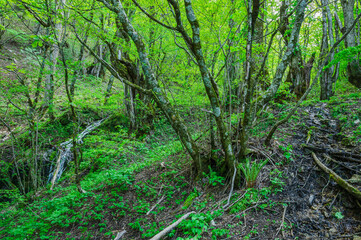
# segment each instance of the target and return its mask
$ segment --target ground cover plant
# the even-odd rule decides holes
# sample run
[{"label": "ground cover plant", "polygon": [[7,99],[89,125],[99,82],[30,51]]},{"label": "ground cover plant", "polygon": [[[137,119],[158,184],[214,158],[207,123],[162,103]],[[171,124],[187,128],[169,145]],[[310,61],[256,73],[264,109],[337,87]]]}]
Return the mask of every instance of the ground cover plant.
[{"label": "ground cover plant", "polygon": [[7,239],[261,239],[360,239],[361,225],[361,112],[360,3],[354,0],[320,1],[266,1],[250,0],[244,1],[138,0],[56,1],[26,0],[22,1],[0,1],[0,239]]}]

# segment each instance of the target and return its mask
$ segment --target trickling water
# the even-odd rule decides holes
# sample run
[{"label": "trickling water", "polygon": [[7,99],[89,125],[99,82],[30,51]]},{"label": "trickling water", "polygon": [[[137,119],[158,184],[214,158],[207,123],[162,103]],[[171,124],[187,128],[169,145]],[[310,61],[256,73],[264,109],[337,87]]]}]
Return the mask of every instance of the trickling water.
[{"label": "trickling water", "polygon": [[[73,160],[73,154],[72,150],[73,144],[73,140],[71,139],[67,141],[60,144],[60,148],[58,153],[56,157],[57,162],[54,169],[52,168],[50,169],[50,173],[48,177],[48,184],[51,180],[53,184],[55,182],[59,179],[66,168],[67,164],[72,160]],[[76,140],[77,144],[82,144],[83,142],[83,138],[102,124],[107,118],[101,120],[99,120],[90,125],[83,131],[77,136]],[[44,158],[48,158],[49,154],[52,154],[47,152],[46,157],[44,154]],[[55,179],[54,177],[55,174]]]}]

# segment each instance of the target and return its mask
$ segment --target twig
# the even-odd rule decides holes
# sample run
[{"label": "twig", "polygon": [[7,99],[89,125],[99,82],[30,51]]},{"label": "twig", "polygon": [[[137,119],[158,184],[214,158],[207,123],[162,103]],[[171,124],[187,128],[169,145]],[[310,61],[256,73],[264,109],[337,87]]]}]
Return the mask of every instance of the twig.
[{"label": "twig", "polygon": [[118,232],[117,235],[114,240],[118,240],[121,239],[126,232],[124,229],[122,232]]},{"label": "twig", "polygon": [[164,200],[165,195],[164,194],[160,200],[158,200],[158,202],[145,214],[148,215],[152,212],[150,211],[153,211],[155,209],[158,204]]},{"label": "twig", "polygon": [[249,149],[254,151],[262,155],[266,158],[270,160],[271,164],[275,167],[276,167],[274,163],[275,162],[273,158],[267,153],[256,147],[249,147]]},{"label": "twig", "polygon": [[287,206],[287,204],[284,208],[282,219],[280,226],[277,231],[274,237],[275,238],[276,238],[282,228],[283,228],[285,217]]},{"label": "twig", "polygon": [[260,204],[267,203],[267,201],[260,201],[256,203],[254,203],[254,205],[244,210],[239,214],[233,216],[230,221],[231,221],[238,215],[243,216],[241,215],[245,214],[245,212],[251,209],[258,207]]},{"label": "twig", "polygon": [[234,172],[232,180],[231,189],[228,197],[227,204],[223,206],[223,210],[224,209],[229,206],[232,195],[233,194],[234,184],[236,173],[237,169],[236,171],[235,161],[234,164]]},{"label": "twig", "polygon": [[184,215],[175,222],[167,227],[159,233],[149,240],[158,240],[160,239],[174,228],[179,225],[182,221],[189,217],[192,214],[197,212],[191,211],[193,212],[190,212]]},{"label": "twig", "polygon": [[204,112],[208,113],[212,115],[214,115],[214,113],[213,112],[203,108],[199,109]]},{"label": "twig", "polygon": [[236,201],[231,204],[226,208],[223,210],[226,211],[231,207],[242,199],[248,191],[248,189],[247,189],[242,196],[237,199]]}]

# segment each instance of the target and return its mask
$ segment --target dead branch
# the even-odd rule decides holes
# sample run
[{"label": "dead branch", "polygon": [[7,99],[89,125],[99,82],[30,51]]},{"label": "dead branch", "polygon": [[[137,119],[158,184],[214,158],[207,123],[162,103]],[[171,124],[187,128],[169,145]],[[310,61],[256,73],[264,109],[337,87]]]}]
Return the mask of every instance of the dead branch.
[{"label": "dead branch", "polygon": [[284,209],[282,219],[280,226],[277,231],[274,237],[276,238],[282,228],[283,228],[284,224],[285,216],[287,208],[287,204],[285,207],[284,205]]},{"label": "dead branch", "polygon": [[352,162],[361,163],[361,160],[353,158],[354,157],[341,156],[343,155],[335,153],[333,154],[331,153],[333,156],[341,160],[346,161]]},{"label": "dead branch", "polygon": [[234,185],[236,175],[237,169],[234,163],[234,172],[231,185],[231,189],[228,197],[227,204],[223,206],[223,210],[224,209],[230,205],[230,201],[233,193]]},{"label": "dead branch", "polygon": [[232,206],[241,200],[242,200],[245,195],[249,190],[248,188],[243,194],[241,197],[240,197],[234,202],[225,208],[224,207],[224,211],[228,211]]},{"label": "dead branch", "polygon": [[182,221],[189,217],[192,214],[197,212],[191,211],[193,212],[190,212],[184,215],[175,222],[167,227],[159,233],[149,240],[158,240],[160,239],[174,228],[179,225]]},{"label": "dead branch", "polygon": [[118,240],[121,239],[126,232],[124,229],[122,232],[118,232],[117,235],[114,240]]},{"label": "dead branch", "polygon": [[160,200],[158,200],[158,202],[145,214],[148,215],[152,212],[150,211],[153,211],[155,209],[158,204],[164,200],[165,196],[164,194]]},{"label": "dead branch", "polygon": [[336,181],[336,183],[337,183],[348,192],[359,200],[361,200],[361,192],[356,188],[347,182],[339,176],[333,171],[327,167],[319,160],[314,152],[311,153],[314,160],[321,169],[328,174],[329,174],[332,179]]}]

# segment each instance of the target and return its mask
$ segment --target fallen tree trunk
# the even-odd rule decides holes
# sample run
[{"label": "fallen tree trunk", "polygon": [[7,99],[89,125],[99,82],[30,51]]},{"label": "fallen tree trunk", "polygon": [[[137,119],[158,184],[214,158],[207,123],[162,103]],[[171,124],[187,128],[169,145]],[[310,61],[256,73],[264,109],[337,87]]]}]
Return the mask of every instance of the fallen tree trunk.
[{"label": "fallen tree trunk", "polygon": [[326,166],[319,160],[314,152],[312,152],[312,156],[314,160],[321,169],[328,174],[329,174],[332,179],[348,192],[359,200],[361,200],[361,192],[356,188],[345,180],[339,176],[333,171]]},{"label": "fallen tree trunk", "polygon": [[[51,179],[51,190],[53,189],[56,182],[61,176],[64,170],[67,163],[73,160],[73,150],[72,152],[73,144],[73,140],[71,139],[67,141],[60,144],[59,156],[58,157],[55,167],[54,171],[49,170],[51,171],[48,177],[48,183]],[[76,137],[76,142],[80,144],[82,143],[84,137],[101,125],[104,121],[108,119],[108,116],[107,118],[100,120],[97,121],[90,125]]]}]

